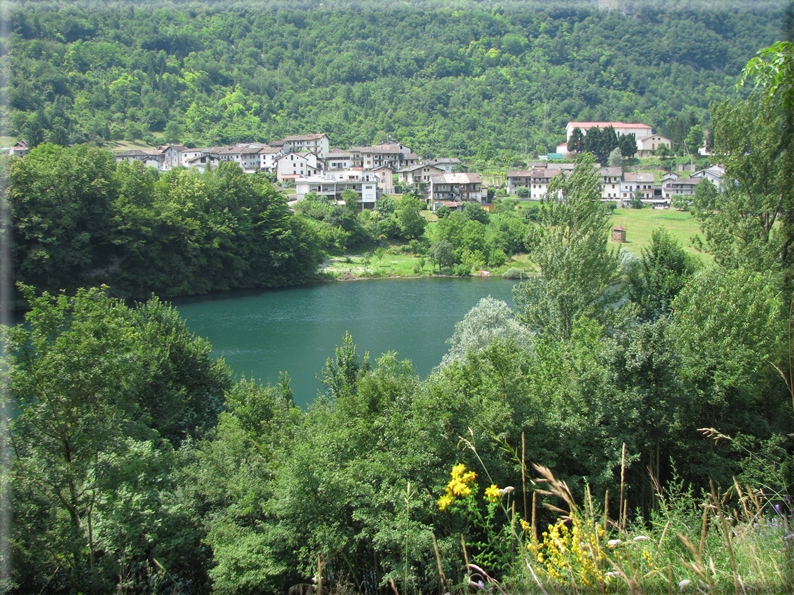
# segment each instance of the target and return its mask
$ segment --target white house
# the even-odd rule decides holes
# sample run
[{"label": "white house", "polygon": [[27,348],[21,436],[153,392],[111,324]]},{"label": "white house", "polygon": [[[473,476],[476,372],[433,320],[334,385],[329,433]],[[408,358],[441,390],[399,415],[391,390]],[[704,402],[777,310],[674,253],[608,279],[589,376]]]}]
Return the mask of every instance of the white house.
[{"label": "white house", "polygon": [[419,156],[412,152],[410,148],[399,143],[387,143],[378,145],[354,147],[349,148],[353,167],[362,167],[366,169],[372,169],[384,166],[397,170],[403,167],[417,164],[419,161]]},{"label": "white house", "polygon": [[522,187],[528,188],[529,192],[527,200],[541,200],[546,195],[548,186],[552,178],[567,170],[568,172],[568,168],[558,167],[534,167],[528,170],[508,171],[507,174],[508,194],[517,195],[518,189]]},{"label": "white house", "polygon": [[[510,195],[517,195],[518,189],[521,188],[531,188],[532,181],[532,170],[512,170],[507,172],[506,176],[507,180],[507,193]],[[529,196],[531,199],[531,194]]]},{"label": "white house", "polygon": [[452,173],[450,174],[444,174],[434,175],[430,177],[430,200],[434,203],[438,201],[473,202],[483,203],[482,180],[479,174],[475,173]]},{"label": "white house", "polygon": [[623,174],[621,167],[600,167],[598,172],[601,180],[601,200],[606,200],[617,201],[619,197],[620,187],[621,181]]},{"label": "white house", "polygon": [[641,199],[643,203],[649,203],[654,202],[654,177],[652,173],[628,172],[623,175],[623,180],[620,185],[620,199],[624,205],[630,205],[631,201],[634,197],[636,191],[640,191],[642,195]]},{"label": "white house", "polygon": [[295,180],[302,177],[313,176],[321,171],[321,165],[317,157],[314,153],[309,152],[305,153],[290,153],[283,155],[276,160],[276,172],[278,181]]},{"label": "white house", "polygon": [[153,167],[160,169],[163,164],[163,156],[160,150],[129,150],[127,151],[119,152],[114,154],[116,162],[127,161],[127,162],[142,161],[146,166]]},{"label": "white house", "polygon": [[360,196],[359,203],[361,208],[374,209],[379,195],[378,185],[379,179],[375,173],[359,170],[338,171],[327,172],[322,175],[313,175],[305,177],[300,177],[295,180],[297,199],[302,200],[308,193],[315,193],[319,195],[339,200],[345,190],[351,190]]},{"label": "white house", "polygon": [[211,152],[213,151],[209,149],[203,153],[192,158],[187,161],[186,167],[197,169],[201,174],[208,170],[212,170],[216,168],[219,162],[216,155]]},{"label": "white house", "polygon": [[396,174],[399,182],[403,184],[413,185],[417,185],[421,183],[429,184],[431,176],[449,173],[436,166],[429,163],[413,165],[397,170]]},{"label": "white house", "polygon": [[329,153],[329,140],[326,134],[322,133],[287,136],[283,140],[271,143],[270,146],[283,147],[284,153],[295,152],[303,153],[310,152],[322,159]]},{"label": "white house", "polygon": [[702,177],[695,178],[691,177],[689,178],[682,178],[674,180],[670,179],[662,183],[662,196],[667,202],[671,199],[673,195],[678,195],[689,196],[694,195],[698,183],[702,182],[706,178]]},{"label": "white house", "polygon": [[717,190],[721,192],[723,191],[723,181],[725,174],[724,166],[720,165],[714,165],[705,169],[695,172],[690,176],[693,178],[703,178],[707,179],[716,186]]},{"label": "white house", "polygon": [[462,164],[461,160],[457,158],[437,158],[426,162],[427,165],[433,166],[443,171],[443,173],[453,173],[454,169]]},{"label": "white house", "polygon": [[282,148],[269,146],[270,145],[265,145],[257,151],[260,159],[259,168],[262,171],[270,173],[275,170],[278,158],[284,154]]},{"label": "white house", "polygon": [[351,153],[338,148],[331,148],[324,158],[326,170],[346,170],[353,167]]},{"label": "white house", "polygon": [[669,139],[658,134],[653,134],[645,137],[637,138],[638,149],[637,156],[640,157],[647,157],[655,155],[655,151],[661,146],[665,146],[670,150],[672,146],[672,141]]},{"label": "white house", "polygon": [[188,148],[182,145],[164,145],[157,148],[162,155],[161,169],[166,170],[176,167],[182,166],[181,153]]},{"label": "white house", "polygon": [[183,167],[188,167],[188,162],[197,157],[205,153],[208,150],[205,148],[191,148],[183,147],[178,153],[179,165]]}]

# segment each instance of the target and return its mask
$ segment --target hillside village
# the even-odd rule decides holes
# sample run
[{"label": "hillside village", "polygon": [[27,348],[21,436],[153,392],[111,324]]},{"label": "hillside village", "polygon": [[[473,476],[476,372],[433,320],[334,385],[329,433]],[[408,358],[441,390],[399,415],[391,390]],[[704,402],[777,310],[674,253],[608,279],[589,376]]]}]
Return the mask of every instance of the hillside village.
[{"label": "hillside village", "polygon": [[[424,195],[429,207],[434,211],[442,205],[454,211],[469,201],[488,206],[490,195],[479,173],[468,172],[460,159],[452,157],[423,160],[409,147],[395,141],[369,146],[352,146],[346,150],[332,147],[326,133],[289,136],[269,143],[240,143],[228,146],[192,148],[176,144],[164,145],[152,150],[128,150],[114,153],[117,161],[140,161],[163,172],[178,167],[194,168],[201,172],[225,162],[237,163],[246,173],[272,173],[280,184],[294,184],[296,199],[300,200],[310,193],[338,200],[344,191],[350,190],[359,195],[360,209],[373,209],[381,196],[408,188]],[[542,160],[529,162],[526,169],[506,171],[506,193],[521,200],[538,201],[547,194],[549,184],[555,176],[572,169],[576,151],[570,151],[572,137],[585,137],[593,128],[613,130],[617,138],[633,135],[637,157],[655,156],[662,147],[670,151],[671,140],[654,132],[647,124],[616,122],[569,122],[566,128],[568,142],[558,145],[557,152]],[[721,192],[724,169],[718,165],[696,171],[686,178],[675,172],[667,172],[657,181],[653,172],[624,171],[623,167],[597,165],[601,186],[601,200],[625,207],[640,204],[661,208],[669,207],[674,196],[692,196],[700,183],[707,178]],[[22,157],[29,149],[22,140],[8,151]]]}]

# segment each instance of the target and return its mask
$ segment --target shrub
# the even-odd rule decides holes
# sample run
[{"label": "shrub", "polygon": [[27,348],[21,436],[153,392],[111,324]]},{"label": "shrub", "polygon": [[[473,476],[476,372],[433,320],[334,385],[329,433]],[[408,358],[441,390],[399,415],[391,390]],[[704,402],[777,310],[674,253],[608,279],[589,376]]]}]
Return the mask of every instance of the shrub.
[{"label": "shrub", "polygon": [[523,269],[515,267],[511,267],[501,275],[504,279],[523,279],[528,277],[527,272]]}]

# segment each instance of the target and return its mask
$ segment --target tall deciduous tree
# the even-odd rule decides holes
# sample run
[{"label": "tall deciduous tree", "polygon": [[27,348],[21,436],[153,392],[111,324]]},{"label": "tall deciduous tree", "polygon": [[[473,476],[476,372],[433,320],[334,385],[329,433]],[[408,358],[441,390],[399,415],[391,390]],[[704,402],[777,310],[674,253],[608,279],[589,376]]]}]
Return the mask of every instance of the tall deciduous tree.
[{"label": "tall deciduous tree", "polygon": [[422,202],[418,199],[411,195],[403,195],[395,213],[398,221],[401,237],[407,240],[419,238],[424,232],[427,223],[420,213],[422,206]]},{"label": "tall deciduous tree", "polygon": [[114,176],[115,163],[110,153],[85,146],[69,149],[46,143],[31,151],[25,158],[12,163],[9,174],[9,200],[14,227],[14,267],[17,278],[42,290],[74,289],[91,281],[93,275],[102,274],[102,268],[110,264],[111,203],[117,197],[118,185]]},{"label": "tall deciduous tree", "polygon": [[609,216],[600,204],[600,182],[591,155],[582,155],[577,160],[574,170],[569,174],[556,176],[549,185],[548,194],[542,205],[539,225],[531,238],[531,256],[540,269],[541,277],[518,284],[514,290],[514,298],[525,323],[541,334],[547,333],[562,340],[570,337],[575,319],[580,316],[590,315],[603,320],[610,297],[607,291],[616,274],[617,258],[607,248]]},{"label": "tall deciduous tree", "polygon": [[35,297],[31,288],[24,289],[31,306],[26,325],[4,330],[8,337],[10,396],[19,414],[8,427],[13,451],[12,471],[15,508],[15,579],[24,591],[40,591],[50,584],[54,590],[94,593],[112,592],[117,584],[141,590],[165,567],[175,581],[202,580],[201,535],[193,520],[183,517],[177,502],[170,499],[175,487],[173,446],[163,436],[176,440],[214,425],[230,374],[223,364],[212,364],[205,344],[185,332],[173,311],[156,302],[141,314],[97,289],[79,290],[73,298],[65,295]]},{"label": "tall deciduous tree", "polygon": [[712,117],[714,127],[715,153],[725,166],[724,192],[717,197],[713,205],[699,205],[697,201],[693,204],[693,212],[700,222],[705,236],[705,248],[714,255],[717,263],[729,267],[741,266],[756,271],[763,271],[772,268],[783,271],[786,280],[792,279],[794,232],[794,188],[791,183],[794,166],[794,153],[791,146],[780,147],[780,134],[786,114],[780,103],[767,103],[756,95],[747,100],[720,103],[714,107]]}]

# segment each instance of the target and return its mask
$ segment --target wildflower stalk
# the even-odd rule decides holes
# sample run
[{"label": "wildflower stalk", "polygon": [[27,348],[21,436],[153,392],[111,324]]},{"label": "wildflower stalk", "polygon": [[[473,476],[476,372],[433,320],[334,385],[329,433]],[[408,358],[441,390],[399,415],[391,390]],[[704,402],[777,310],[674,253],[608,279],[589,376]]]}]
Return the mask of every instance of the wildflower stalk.
[{"label": "wildflower stalk", "polygon": [[470,566],[468,554],[466,546],[464,534],[460,534],[462,548],[464,556],[464,560],[466,569],[466,576],[467,580],[466,583],[467,585],[471,582]]},{"label": "wildflower stalk", "polygon": [[710,481],[712,499],[716,508],[721,527],[725,538],[732,570],[734,585],[735,595],[739,595],[740,589],[739,579],[730,531],[722,509],[720,500],[713,481]]},{"label": "wildflower stalk", "polygon": [[443,569],[440,553],[437,542],[435,534],[431,533],[435,555],[438,569],[439,577],[439,594],[443,595],[446,582],[446,578]]},{"label": "wildflower stalk", "polygon": [[626,443],[624,442],[622,446],[621,469],[620,497],[619,504],[619,528],[621,531],[625,529],[624,504],[625,476],[626,448]]},{"label": "wildflower stalk", "polygon": [[704,549],[705,542],[707,534],[708,524],[708,518],[709,506],[707,502],[703,502],[703,517],[702,522],[700,542],[698,550],[700,557],[702,557]]},{"label": "wildflower stalk", "polygon": [[[523,504],[523,512],[524,518],[526,518],[527,512],[527,502],[526,479],[526,445],[525,434],[526,433],[522,432],[522,453],[521,464],[522,482]],[[533,520],[533,528],[534,526],[534,518]]]}]

